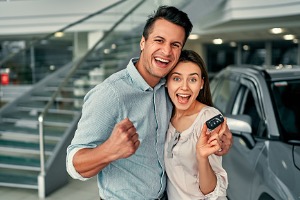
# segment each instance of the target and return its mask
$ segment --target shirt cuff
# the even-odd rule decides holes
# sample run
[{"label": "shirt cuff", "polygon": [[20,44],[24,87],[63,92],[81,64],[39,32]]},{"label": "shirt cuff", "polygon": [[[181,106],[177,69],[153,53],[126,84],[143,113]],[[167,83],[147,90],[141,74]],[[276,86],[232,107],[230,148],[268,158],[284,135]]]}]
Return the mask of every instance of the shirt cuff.
[{"label": "shirt cuff", "polygon": [[81,149],[83,148],[75,148],[71,150],[68,155],[67,160],[67,171],[69,174],[73,179],[77,179],[83,181],[89,180],[91,178],[85,178],[80,175],[76,170],[73,164],[73,158],[76,153]]}]

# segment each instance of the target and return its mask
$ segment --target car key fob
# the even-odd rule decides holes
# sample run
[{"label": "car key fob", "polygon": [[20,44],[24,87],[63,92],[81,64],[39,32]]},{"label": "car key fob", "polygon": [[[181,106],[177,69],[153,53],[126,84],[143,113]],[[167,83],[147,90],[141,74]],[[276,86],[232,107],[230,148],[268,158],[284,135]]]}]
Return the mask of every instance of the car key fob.
[{"label": "car key fob", "polygon": [[224,117],[220,114],[218,115],[217,115],[210,119],[206,121],[206,124],[209,129],[212,130],[216,128],[218,126],[224,121]]}]

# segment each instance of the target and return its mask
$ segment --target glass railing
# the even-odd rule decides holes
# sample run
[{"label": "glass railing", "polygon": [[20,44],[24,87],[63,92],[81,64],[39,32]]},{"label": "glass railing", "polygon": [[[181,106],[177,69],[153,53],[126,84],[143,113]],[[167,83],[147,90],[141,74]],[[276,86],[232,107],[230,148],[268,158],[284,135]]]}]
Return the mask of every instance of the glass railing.
[{"label": "glass railing", "polygon": [[[79,56],[83,55],[99,38],[113,26],[115,22],[119,19],[139,1],[133,0],[120,0],[104,8],[58,30],[54,30],[50,33],[27,35],[15,37],[13,36],[4,36],[0,38],[0,73],[2,74],[1,85],[15,85],[34,84]],[[142,34],[136,31],[136,27],[140,24],[144,24],[148,14],[150,14],[156,9],[158,5],[167,4],[171,4],[180,8],[191,1],[178,0],[170,1],[150,1],[146,0],[141,7],[132,13],[114,30],[115,34],[131,31],[140,35]]]},{"label": "glass railing", "polygon": [[106,29],[103,29],[101,24],[97,28],[97,20],[95,23],[95,17],[105,15],[105,12],[111,11],[113,9],[118,9],[116,8],[126,1],[119,1],[115,3],[75,22],[64,27],[59,30],[55,30],[51,33],[28,36],[18,36],[18,38],[12,38],[14,36],[2,37],[6,39],[0,39],[1,46],[0,59],[1,85],[15,85],[34,84],[71,61],[76,57],[87,51],[89,46],[88,41],[91,34],[91,30],[89,26],[95,26],[92,31],[97,32],[102,33],[100,32]]}]

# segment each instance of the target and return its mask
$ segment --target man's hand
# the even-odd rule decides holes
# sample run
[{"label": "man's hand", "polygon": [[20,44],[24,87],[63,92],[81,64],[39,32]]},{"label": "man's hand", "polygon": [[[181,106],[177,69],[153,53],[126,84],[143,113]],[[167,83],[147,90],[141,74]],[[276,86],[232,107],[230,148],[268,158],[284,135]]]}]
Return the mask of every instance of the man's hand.
[{"label": "man's hand", "polygon": [[105,146],[109,148],[105,149],[114,157],[113,160],[115,160],[128,157],[135,153],[138,148],[140,144],[140,142],[138,138],[138,134],[136,133],[136,129],[131,121],[127,118],[126,118],[117,124],[116,124],[109,139],[105,142],[106,144]]},{"label": "man's hand", "polygon": [[224,118],[224,122],[221,124],[221,128],[218,133],[220,135],[221,143],[221,149],[219,151],[215,152],[215,155],[222,156],[226,154],[227,154],[231,147],[233,143],[232,133],[230,131],[227,125],[227,118]]},{"label": "man's hand", "polygon": [[138,134],[136,133],[136,129],[131,121],[127,118],[116,124],[113,130],[111,135],[107,141],[100,145],[95,148],[86,148],[78,150],[73,158],[73,164],[77,172],[83,177],[87,178],[95,176],[97,174],[110,163],[118,159],[125,158],[130,156],[135,153],[141,142],[138,139]]}]

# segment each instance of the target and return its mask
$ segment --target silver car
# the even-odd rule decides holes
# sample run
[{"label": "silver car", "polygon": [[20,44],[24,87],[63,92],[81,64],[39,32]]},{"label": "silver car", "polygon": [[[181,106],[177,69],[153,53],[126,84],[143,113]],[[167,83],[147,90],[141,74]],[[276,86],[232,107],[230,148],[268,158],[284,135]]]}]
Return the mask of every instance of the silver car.
[{"label": "silver car", "polygon": [[255,66],[229,66],[217,74],[211,82],[211,88],[214,105],[228,118],[228,124],[233,134],[234,140],[233,146],[228,154],[223,157],[223,166],[227,170],[229,179],[228,198],[231,200],[300,200],[300,67],[282,66],[270,68],[266,68]]}]

